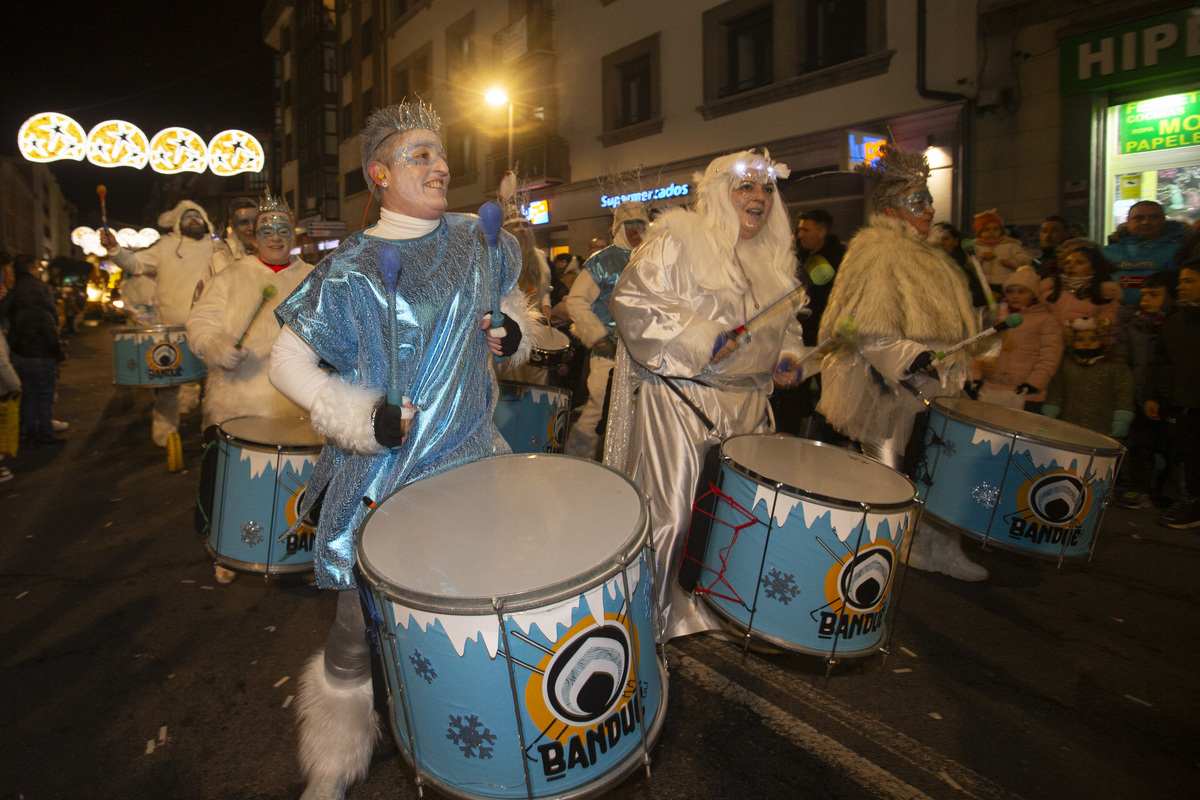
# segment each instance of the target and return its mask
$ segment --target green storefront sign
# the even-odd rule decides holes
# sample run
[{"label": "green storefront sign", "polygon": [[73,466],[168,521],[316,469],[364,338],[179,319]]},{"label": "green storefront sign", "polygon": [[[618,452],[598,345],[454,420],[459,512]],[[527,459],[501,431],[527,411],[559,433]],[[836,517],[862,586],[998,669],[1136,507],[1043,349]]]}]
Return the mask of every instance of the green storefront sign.
[{"label": "green storefront sign", "polygon": [[1200,145],[1200,92],[1191,92],[1124,104],[1120,108],[1118,135],[1118,153],[1125,154],[1163,150],[1196,145]]},{"label": "green storefront sign", "polygon": [[1132,85],[1151,80],[1176,76],[1200,70],[1200,18],[1188,8],[1176,12],[1066,38],[1060,41],[1060,89],[1063,95]]}]

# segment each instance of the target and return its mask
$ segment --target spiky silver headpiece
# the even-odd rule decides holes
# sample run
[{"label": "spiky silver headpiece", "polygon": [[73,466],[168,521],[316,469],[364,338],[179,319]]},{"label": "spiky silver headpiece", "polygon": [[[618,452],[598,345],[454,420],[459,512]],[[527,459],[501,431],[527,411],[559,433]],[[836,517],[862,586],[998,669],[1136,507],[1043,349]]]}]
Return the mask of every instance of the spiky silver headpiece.
[{"label": "spiky silver headpiece", "polygon": [[876,210],[881,210],[888,205],[896,205],[895,200],[907,194],[907,189],[914,185],[927,183],[930,173],[930,166],[924,154],[910,151],[901,150],[893,145],[889,144],[884,147],[883,155],[869,163],[855,165],[856,171],[878,181],[873,197]]},{"label": "spiky silver headpiece", "polygon": [[258,203],[257,210],[259,214],[267,212],[279,212],[284,213],[290,216],[292,212],[283,196],[273,196],[268,188]]},{"label": "spiky silver headpiece", "polygon": [[431,106],[419,99],[415,102],[406,102],[399,104],[393,108],[393,123],[395,128],[402,132],[412,130],[431,130],[440,137],[441,133],[441,122],[439,117]]},{"label": "spiky silver headpiece", "polygon": [[503,213],[503,224],[508,224],[520,220],[528,220],[521,211],[522,206],[528,205],[530,197],[528,191],[520,191],[518,187],[518,178],[516,173],[510,170],[504,173],[499,185],[497,198]]}]

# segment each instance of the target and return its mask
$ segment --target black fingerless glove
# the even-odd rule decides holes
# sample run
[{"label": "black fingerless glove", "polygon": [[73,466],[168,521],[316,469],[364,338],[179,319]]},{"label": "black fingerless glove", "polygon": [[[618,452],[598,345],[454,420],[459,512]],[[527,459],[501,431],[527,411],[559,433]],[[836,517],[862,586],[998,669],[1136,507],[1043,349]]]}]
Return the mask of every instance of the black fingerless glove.
[{"label": "black fingerless glove", "polygon": [[394,449],[400,447],[404,439],[406,425],[402,417],[403,411],[402,406],[385,403],[377,407],[373,415],[373,425],[376,441],[382,446]]},{"label": "black fingerless glove", "polygon": [[1040,389],[1028,383],[1022,383],[1017,387],[1015,391],[1017,395],[1033,394],[1040,393]]},{"label": "black fingerless glove", "polygon": [[916,374],[925,371],[932,377],[937,378],[938,374],[937,370],[930,367],[934,361],[935,353],[931,350],[927,350],[920,353],[914,360],[907,370],[911,374]]},{"label": "black fingerless glove", "polygon": [[979,394],[983,384],[983,381],[977,381],[967,380],[964,385],[964,390],[970,399],[974,400],[978,400]]},{"label": "black fingerless glove", "polygon": [[508,357],[513,355],[519,347],[523,336],[521,329],[515,320],[510,315],[505,315],[503,326],[506,332],[505,336],[500,340],[501,350],[502,357]]}]

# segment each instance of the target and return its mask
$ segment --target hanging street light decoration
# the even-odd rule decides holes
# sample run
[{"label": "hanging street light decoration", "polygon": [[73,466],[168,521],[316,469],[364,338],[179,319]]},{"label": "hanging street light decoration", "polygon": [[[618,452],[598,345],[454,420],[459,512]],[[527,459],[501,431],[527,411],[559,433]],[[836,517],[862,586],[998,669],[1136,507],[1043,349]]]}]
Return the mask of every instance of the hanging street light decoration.
[{"label": "hanging street light decoration", "polygon": [[101,167],[127,167],[141,169],[148,165],[159,173],[202,172],[207,169],[220,176],[230,176],[245,172],[261,172],[265,165],[265,154],[262,146],[255,137],[244,131],[232,129],[217,134],[208,144],[195,132],[179,126],[165,128],[149,139],[135,124],[120,120],[108,120],[95,126],[85,135],[80,124],[70,117],[56,112],[42,112],[29,118],[18,131],[18,143],[21,154],[29,161],[48,162],[64,159],[87,160]]},{"label": "hanging street light decoration", "polygon": [[[151,245],[160,238],[159,232],[153,228],[147,227],[139,231],[132,228],[122,228],[112,232],[121,246],[133,250],[143,249]],[[73,229],[70,235],[71,242],[82,249],[84,253],[103,257],[107,255],[107,249],[100,243],[99,231],[86,226],[81,226]]]}]

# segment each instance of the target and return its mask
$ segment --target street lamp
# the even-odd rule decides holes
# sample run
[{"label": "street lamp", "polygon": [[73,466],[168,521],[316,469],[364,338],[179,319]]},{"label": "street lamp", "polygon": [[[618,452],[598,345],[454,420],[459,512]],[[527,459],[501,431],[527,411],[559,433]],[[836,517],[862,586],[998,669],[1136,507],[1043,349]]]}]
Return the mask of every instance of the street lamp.
[{"label": "street lamp", "polygon": [[499,106],[507,103],[508,107],[508,156],[507,167],[510,172],[513,168],[513,123],[514,105],[503,90],[499,88],[493,88],[486,93],[485,100],[490,104]]}]

